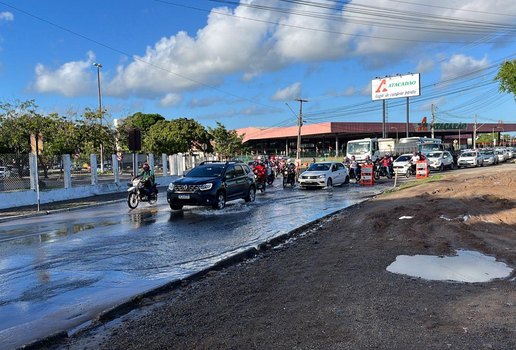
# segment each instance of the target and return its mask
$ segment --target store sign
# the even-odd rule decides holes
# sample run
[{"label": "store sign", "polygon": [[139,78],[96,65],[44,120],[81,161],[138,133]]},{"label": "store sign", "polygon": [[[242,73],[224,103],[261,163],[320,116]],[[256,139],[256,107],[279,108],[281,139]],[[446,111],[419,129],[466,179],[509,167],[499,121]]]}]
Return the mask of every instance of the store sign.
[{"label": "store sign", "polygon": [[420,96],[420,74],[410,74],[401,76],[388,77],[372,80],[372,100],[380,100],[396,98],[416,96]]},{"label": "store sign", "polygon": [[[434,123],[434,130],[462,130],[467,129],[467,124],[465,123]],[[430,123],[422,122],[423,123],[413,124],[414,130],[419,131],[431,131],[431,125]]]}]

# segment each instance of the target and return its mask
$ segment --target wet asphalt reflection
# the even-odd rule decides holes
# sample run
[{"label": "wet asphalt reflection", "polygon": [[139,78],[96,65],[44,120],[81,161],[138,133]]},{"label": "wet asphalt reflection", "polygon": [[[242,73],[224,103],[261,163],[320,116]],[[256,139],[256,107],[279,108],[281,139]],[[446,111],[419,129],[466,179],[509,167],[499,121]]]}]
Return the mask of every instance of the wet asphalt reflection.
[{"label": "wet asphalt reflection", "polygon": [[361,201],[385,189],[382,185],[363,187],[352,184],[328,190],[303,190],[296,188],[282,188],[277,180],[273,188],[268,187],[266,193],[257,193],[255,203],[245,203],[241,200],[228,203],[225,209],[218,211],[201,207],[186,207],[183,211],[171,212],[163,192],[154,207],[144,203],[134,210],[129,210],[125,202],[87,209],[0,223],[0,349],[12,348],[63,330],[68,330],[90,320],[101,311],[118,304],[135,295],[177,279],[184,278],[225,258],[336,211]]}]

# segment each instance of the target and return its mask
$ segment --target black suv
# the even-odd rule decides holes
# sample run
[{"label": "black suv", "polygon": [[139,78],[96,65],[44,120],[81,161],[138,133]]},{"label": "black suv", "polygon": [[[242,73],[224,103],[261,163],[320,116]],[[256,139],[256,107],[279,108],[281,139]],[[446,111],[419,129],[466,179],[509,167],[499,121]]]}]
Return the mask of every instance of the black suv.
[{"label": "black suv", "polygon": [[185,176],[174,181],[170,184],[167,190],[167,200],[172,210],[180,210],[185,205],[194,205],[211,206],[215,209],[220,209],[224,208],[227,201],[243,198],[247,202],[251,202],[255,200],[256,190],[256,186],[253,173],[247,164],[239,162],[204,162],[190,170]]}]

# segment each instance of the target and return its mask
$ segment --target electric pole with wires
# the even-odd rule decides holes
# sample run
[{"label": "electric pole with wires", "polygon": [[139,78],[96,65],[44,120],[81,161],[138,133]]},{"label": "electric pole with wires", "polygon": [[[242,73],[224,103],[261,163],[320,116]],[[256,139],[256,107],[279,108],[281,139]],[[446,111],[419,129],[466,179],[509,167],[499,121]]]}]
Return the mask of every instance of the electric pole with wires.
[{"label": "electric pole with wires", "polygon": [[296,157],[296,163],[299,162],[300,164],[301,142],[301,129],[303,124],[302,113],[302,108],[303,102],[308,102],[308,100],[302,99],[296,99],[295,101],[301,102],[300,103],[300,108],[298,120],[298,133],[297,138]]}]

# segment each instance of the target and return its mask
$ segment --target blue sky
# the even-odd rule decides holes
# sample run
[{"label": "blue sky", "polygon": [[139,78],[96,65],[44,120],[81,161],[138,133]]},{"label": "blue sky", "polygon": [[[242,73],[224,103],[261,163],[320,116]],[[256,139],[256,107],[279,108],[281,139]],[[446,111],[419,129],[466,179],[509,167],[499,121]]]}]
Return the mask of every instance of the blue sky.
[{"label": "blue sky", "polygon": [[[411,73],[421,73],[421,96],[411,98],[411,121],[419,121],[424,116],[431,117],[431,104],[435,105],[438,122],[473,122],[475,114],[480,122],[516,122],[516,103],[513,95],[499,93],[497,84],[493,79],[503,61],[516,59],[516,2],[512,0],[487,1],[483,0],[428,1],[408,0],[313,1],[279,0],[214,1],[202,0],[92,0],[88,1],[40,0],[0,0],[0,97],[2,101],[34,99],[42,113],[57,112],[66,115],[80,114],[85,107],[98,108],[96,62],[102,63],[101,76],[102,105],[107,109],[107,119],[122,118],[135,112],[160,113],[168,119],[183,117],[193,118],[206,126],[214,126],[217,120],[230,128],[253,126],[296,126],[300,98],[308,100],[302,107],[306,123],[367,121],[378,122],[382,121],[382,102],[371,100],[371,80],[380,77]],[[387,121],[405,121],[405,99],[388,100]]]}]

